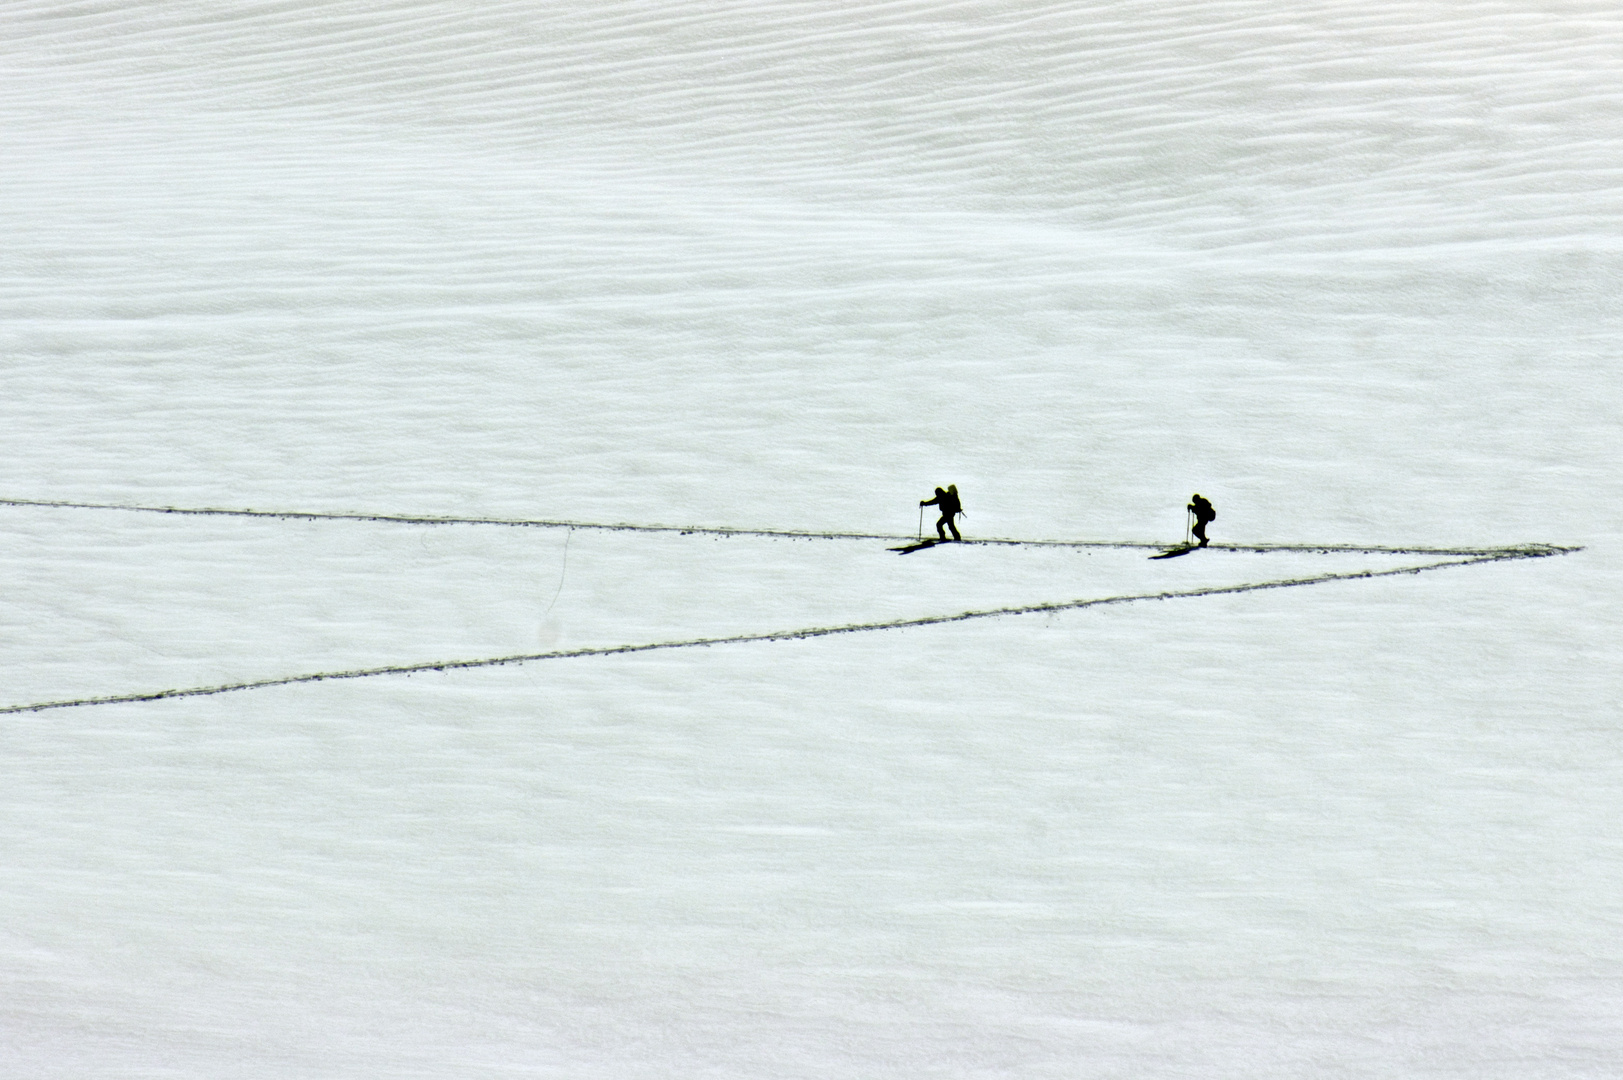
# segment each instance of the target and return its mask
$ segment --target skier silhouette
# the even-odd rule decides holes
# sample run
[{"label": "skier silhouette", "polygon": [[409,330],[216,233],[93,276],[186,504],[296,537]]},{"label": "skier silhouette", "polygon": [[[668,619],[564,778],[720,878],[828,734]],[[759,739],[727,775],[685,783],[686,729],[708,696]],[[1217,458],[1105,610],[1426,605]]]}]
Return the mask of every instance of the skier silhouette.
[{"label": "skier silhouette", "polygon": [[954,540],[961,541],[962,538],[953,520],[956,515],[963,513],[956,485],[950,485],[944,492],[940,487],[935,488],[935,498],[919,502],[921,506],[938,505],[940,509],[940,517],[936,524],[939,539],[945,541],[946,537],[944,528],[951,529]]},{"label": "skier silhouette", "polygon": [[1196,520],[1193,529],[1193,536],[1199,540],[1199,546],[1204,547],[1208,545],[1208,538],[1205,531],[1206,524],[1216,519],[1217,515],[1211,503],[1196,492],[1186,508],[1193,512]]}]

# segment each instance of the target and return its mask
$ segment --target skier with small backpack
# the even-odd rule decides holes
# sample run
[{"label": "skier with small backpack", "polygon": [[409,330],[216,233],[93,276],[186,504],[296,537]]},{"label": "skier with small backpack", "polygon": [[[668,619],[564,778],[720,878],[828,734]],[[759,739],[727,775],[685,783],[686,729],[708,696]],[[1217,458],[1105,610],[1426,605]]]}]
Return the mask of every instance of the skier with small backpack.
[{"label": "skier with small backpack", "polygon": [[1195,522],[1193,529],[1193,536],[1199,540],[1199,547],[1205,547],[1209,543],[1205,530],[1207,524],[1216,519],[1217,515],[1211,503],[1196,492],[1186,508],[1194,514]]}]

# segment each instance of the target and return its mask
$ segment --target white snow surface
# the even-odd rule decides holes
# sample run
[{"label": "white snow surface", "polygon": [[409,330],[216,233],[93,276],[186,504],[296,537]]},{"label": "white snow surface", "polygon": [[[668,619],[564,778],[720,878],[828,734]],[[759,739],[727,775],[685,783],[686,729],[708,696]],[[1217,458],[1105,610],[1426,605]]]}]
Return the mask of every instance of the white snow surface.
[{"label": "white snow surface", "polygon": [[918,499],[956,482],[972,536],[1174,544],[1193,490],[1217,504],[1217,543],[1457,548],[1545,543],[1583,549],[1555,557],[851,633],[292,684],[212,695],[0,714],[0,1075],[10,1078],[723,1077],[1613,1077],[1623,1070],[1623,544],[1623,10],[1599,1],[897,0],[82,2],[13,1],[0,12],[0,500],[0,708],[356,670],[840,626],[1447,562],[1448,555],[1222,548],[1157,562],[1143,549],[961,545],[896,556],[885,540],[141,513],[46,503],[613,523],[913,536]]}]

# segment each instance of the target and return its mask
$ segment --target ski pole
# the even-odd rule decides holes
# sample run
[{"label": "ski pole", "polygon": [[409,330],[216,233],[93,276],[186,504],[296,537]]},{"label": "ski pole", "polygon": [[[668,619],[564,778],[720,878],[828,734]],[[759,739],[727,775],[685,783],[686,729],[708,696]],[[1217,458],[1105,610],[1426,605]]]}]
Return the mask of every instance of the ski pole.
[{"label": "ski pole", "polygon": [[1191,519],[1193,512],[1186,507],[1186,535],[1184,543],[1186,547],[1192,544]]},{"label": "ski pole", "polygon": [[921,503],[919,510],[919,522],[916,536],[918,539],[922,539],[922,519],[924,511]]}]

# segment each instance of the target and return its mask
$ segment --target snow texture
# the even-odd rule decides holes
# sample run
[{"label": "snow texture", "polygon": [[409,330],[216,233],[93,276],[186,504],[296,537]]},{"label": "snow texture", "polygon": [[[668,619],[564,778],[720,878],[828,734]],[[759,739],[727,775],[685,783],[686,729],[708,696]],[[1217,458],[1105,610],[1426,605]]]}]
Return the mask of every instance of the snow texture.
[{"label": "snow texture", "polygon": [[[816,0],[54,2],[18,0],[0,12],[0,830],[0,1075],[35,1078],[710,1077],[1613,1077],[1623,1065],[1623,543],[1623,310],[1623,12],[1600,2]],[[966,537],[1064,541],[888,551],[921,528],[916,503],[950,481],[964,494]],[[1169,561],[1194,490],[1217,505],[1213,548]]]}]

